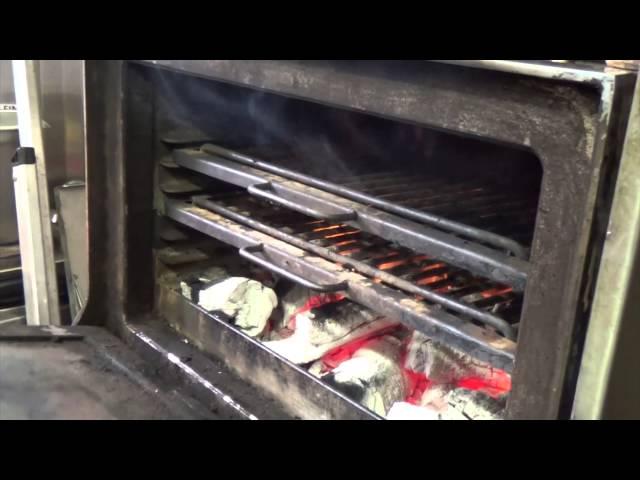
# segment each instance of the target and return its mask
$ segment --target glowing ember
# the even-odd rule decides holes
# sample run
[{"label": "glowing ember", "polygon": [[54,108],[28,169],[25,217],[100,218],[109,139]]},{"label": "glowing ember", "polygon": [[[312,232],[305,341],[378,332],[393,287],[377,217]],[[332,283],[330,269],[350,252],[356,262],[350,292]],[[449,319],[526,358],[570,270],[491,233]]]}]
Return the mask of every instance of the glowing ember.
[{"label": "glowing ember", "polygon": [[380,264],[377,268],[381,270],[388,270],[402,265],[406,265],[409,261],[408,259],[400,259],[402,260],[390,261],[392,262],[387,262]]},{"label": "glowing ember", "polygon": [[361,251],[363,249],[359,248],[353,248],[351,249],[347,249],[340,252],[341,255],[345,255],[348,256]]},{"label": "glowing ember", "polygon": [[314,232],[318,232],[330,230],[334,230],[343,227],[343,225],[339,224],[337,225],[332,225],[319,227],[312,230]]},{"label": "glowing ember", "polygon": [[303,223],[303,225],[312,225],[321,224],[325,222],[324,220],[313,220],[315,221],[311,221]]},{"label": "glowing ember", "polygon": [[353,235],[361,232],[358,230],[353,230],[351,231],[343,232],[324,236],[325,239],[337,238],[349,235]]},{"label": "glowing ember", "polygon": [[508,287],[497,287],[492,289],[481,292],[480,295],[484,298],[490,298],[492,297],[501,295],[512,292],[512,288]]},{"label": "glowing ember", "polygon": [[349,239],[351,240],[346,240],[335,243],[331,245],[332,247],[336,248],[357,243],[357,240],[353,239]]},{"label": "glowing ember", "polygon": [[426,285],[438,282],[439,281],[447,279],[449,275],[445,273],[446,274],[440,275],[439,275],[423,278],[416,281],[416,284],[421,285]]},{"label": "glowing ember", "polygon": [[511,377],[504,371],[496,369],[492,369],[490,376],[485,378],[479,377],[469,377],[461,379],[457,382],[457,387],[472,390],[481,391],[492,397],[496,398],[502,395],[509,393],[511,389]]},{"label": "glowing ember", "polygon": [[447,265],[444,263],[436,263],[434,264],[428,265],[420,268],[418,271],[421,273],[436,269],[445,267]]}]

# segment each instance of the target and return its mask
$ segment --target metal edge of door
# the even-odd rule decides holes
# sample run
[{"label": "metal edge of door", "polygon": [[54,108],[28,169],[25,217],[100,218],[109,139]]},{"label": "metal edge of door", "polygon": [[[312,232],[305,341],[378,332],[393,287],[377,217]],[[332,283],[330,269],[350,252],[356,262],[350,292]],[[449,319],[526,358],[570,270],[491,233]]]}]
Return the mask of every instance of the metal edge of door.
[{"label": "metal edge of door", "polygon": [[20,142],[21,148],[32,148],[35,154],[35,165],[22,165],[15,167],[13,172],[19,235],[23,282],[25,294],[25,305],[28,325],[60,325],[59,301],[55,265],[46,169],[42,131],[42,121],[40,111],[40,96],[36,66],[36,60],[13,60],[12,64]]},{"label": "metal edge of door", "polygon": [[607,236],[604,247],[580,369],[572,413],[572,419],[587,419],[640,418],[640,381],[637,377],[640,366],[640,353],[636,347],[640,336],[640,252],[640,82],[637,81],[615,190]]}]

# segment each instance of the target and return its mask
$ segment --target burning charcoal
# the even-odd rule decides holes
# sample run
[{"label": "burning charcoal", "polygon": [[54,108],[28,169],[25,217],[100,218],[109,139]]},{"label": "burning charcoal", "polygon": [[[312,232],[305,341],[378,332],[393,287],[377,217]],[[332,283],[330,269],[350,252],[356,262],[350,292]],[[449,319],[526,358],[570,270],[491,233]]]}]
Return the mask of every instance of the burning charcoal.
[{"label": "burning charcoal", "polygon": [[328,374],[322,377],[325,382],[379,415],[384,416],[394,403],[403,400],[407,394],[404,374],[400,366],[401,346],[401,341],[389,334],[372,340],[355,352],[351,359],[345,361]]},{"label": "burning charcoal", "polygon": [[500,420],[506,404],[506,395],[494,398],[480,391],[476,391],[463,388],[458,388],[451,391],[448,396],[449,406],[442,418],[454,417],[460,413],[469,419],[476,420]]},{"label": "burning charcoal", "polygon": [[471,357],[442,344],[434,342],[423,334],[414,330],[408,346],[405,367],[412,371],[422,373],[432,382],[436,384],[455,384],[459,381],[470,378],[485,379],[489,387],[493,387],[499,390],[510,390],[510,379],[506,373],[487,364],[476,360]]},{"label": "burning charcoal", "polygon": [[273,310],[277,305],[277,298],[273,290],[256,281],[241,277],[232,277],[212,285],[200,291],[199,295],[198,304],[208,311],[221,311],[234,320],[234,324],[254,338],[262,333]]},{"label": "burning charcoal", "polygon": [[345,298],[343,294],[337,293],[320,294],[313,290],[297,285],[295,285],[284,293],[280,295],[281,300],[282,312],[281,326],[295,331],[295,320],[298,315],[320,307],[327,304],[341,301]]},{"label": "burning charcoal", "polygon": [[[323,304],[318,300],[319,307],[307,310],[302,313],[294,313],[289,324],[294,331],[292,335],[282,340],[268,341],[264,345],[296,364],[306,364],[318,359],[334,348],[347,343],[357,338],[381,331],[397,324],[365,308],[346,300]],[[291,310],[285,304],[285,317]],[[314,304],[313,296],[305,305]]]}]

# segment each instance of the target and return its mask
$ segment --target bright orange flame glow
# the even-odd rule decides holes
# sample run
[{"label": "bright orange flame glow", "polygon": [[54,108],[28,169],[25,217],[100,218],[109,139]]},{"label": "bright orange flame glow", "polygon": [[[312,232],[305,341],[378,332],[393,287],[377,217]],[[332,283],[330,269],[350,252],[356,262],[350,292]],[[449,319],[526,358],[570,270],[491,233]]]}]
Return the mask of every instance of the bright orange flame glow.
[{"label": "bright orange flame glow", "polygon": [[357,240],[353,239],[349,240],[346,240],[335,243],[331,245],[331,246],[335,248],[352,244],[357,242]]},{"label": "bright orange flame glow", "polygon": [[323,220],[314,220],[312,221],[304,222],[303,225],[311,225],[321,223],[325,221]]},{"label": "bright orange flame glow", "polygon": [[334,230],[342,227],[343,226],[339,224],[337,225],[332,225],[319,227],[312,230],[314,232],[318,232],[330,230]]},{"label": "bright orange flame glow", "polygon": [[358,233],[361,231],[357,230],[352,230],[354,231],[350,231],[333,234],[324,236],[325,239],[337,238],[349,235],[353,235]]},{"label": "bright orange flame glow", "polygon": [[449,275],[445,273],[446,274],[428,277],[421,279],[416,282],[419,285],[426,285],[434,283],[443,280],[447,279]]},{"label": "bright orange flame glow", "polygon": [[393,261],[383,263],[378,266],[378,269],[383,270],[387,270],[395,268],[395,267],[407,264],[410,261],[407,259],[403,259],[399,260]]},{"label": "bright orange flame glow", "polygon": [[443,263],[436,263],[434,264],[425,266],[420,268],[418,271],[421,273],[440,268],[447,266]]},{"label": "bright orange flame glow", "polygon": [[353,248],[351,249],[347,249],[340,252],[340,255],[350,255],[354,253],[360,252],[363,249],[359,248]]},{"label": "bright orange flame glow", "polygon": [[490,298],[496,296],[502,295],[506,293],[508,293],[512,291],[512,287],[497,287],[492,289],[486,290],[480,293],[481,296],[486,299],[486,298]]}]

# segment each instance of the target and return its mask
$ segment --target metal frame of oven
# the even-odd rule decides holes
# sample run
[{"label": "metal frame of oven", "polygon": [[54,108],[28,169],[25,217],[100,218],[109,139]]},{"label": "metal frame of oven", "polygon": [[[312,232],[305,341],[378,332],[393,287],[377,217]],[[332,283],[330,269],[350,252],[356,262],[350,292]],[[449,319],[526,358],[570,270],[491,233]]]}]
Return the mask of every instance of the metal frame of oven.
[{"label": "metal frame of oven", "polygon": [[85,102],[89,244],[89,293],[85,321],[105,325],[125,336],[139,318],[149,318],[154,304],[153,254],[153,150],[151,126],[154,105],[149,80],[139,67],[170,69],[185,74],[243,86],[504,143],[534,151],[542,164],[544,173],[534,239],[527,268],[527,284],[507,418],[565,418],[569,416],[602,246],[605,239],[609,210],[628,115],[635,73],[596,66],[579,67],[537,62],[483,61],[229,61],[85,61]]}]

